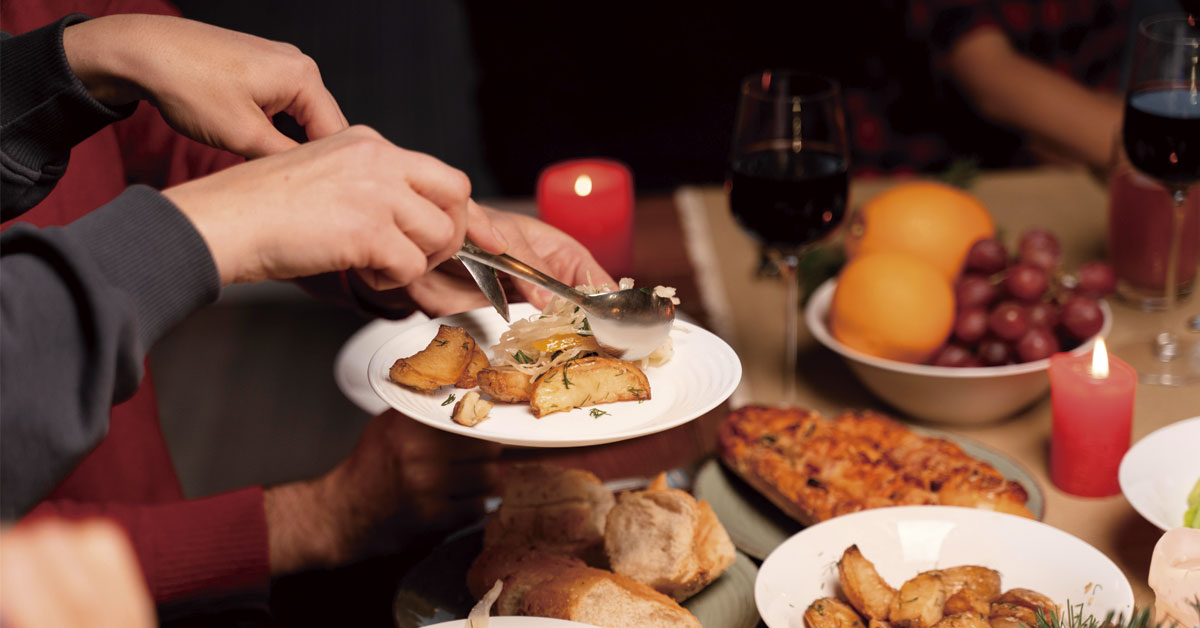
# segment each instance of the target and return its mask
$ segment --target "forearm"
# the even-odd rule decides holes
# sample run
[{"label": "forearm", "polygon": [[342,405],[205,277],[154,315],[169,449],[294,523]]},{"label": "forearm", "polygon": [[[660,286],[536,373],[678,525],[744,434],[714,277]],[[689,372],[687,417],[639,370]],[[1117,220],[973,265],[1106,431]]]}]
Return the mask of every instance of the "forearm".
[{"label": "forearm", "polygon": [[1110,161],[1114,137],[1121,125],[1122,107],[1119,98],[1091,90],[1071,78],[1061,74],[1016,51],[1001,32],[993,28],[980,28],[968,34],[951,49],[949,60],[953,76],[983,115],[1001,124],[1017,129],[1057,148],[1068,157],[1100,170],[1105,169]]},{"label": "forearm", "polygon": [[203,241],[187,220],[158,194],[147,188],[135,186],[108,204],[66,227],[39,229],[19,224],[0,235],[0,305],[4,314],[0,322],[0,397],[0,420],[5,434],[0,443],[0,491],[4,496],[1,515],[7,518],[24,512],[50,490],[107,432],[110,406],[132,394],[141,379],[143,356],[156,339],[197,307],[215,300],[219,290],[216,272]]}]

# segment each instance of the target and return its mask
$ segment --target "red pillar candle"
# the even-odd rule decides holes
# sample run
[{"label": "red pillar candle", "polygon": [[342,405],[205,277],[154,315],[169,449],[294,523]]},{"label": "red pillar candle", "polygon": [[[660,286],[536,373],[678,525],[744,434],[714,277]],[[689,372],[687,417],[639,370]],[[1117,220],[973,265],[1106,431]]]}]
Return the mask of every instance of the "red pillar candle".
[{"label": "red pillar candle", "polygon": [[1108,355],[1102,338],[1098,338],[1092,353],[1075,356],[1064,353],[1052,355],[1049,368],[1052,396],[1052,435],[1050,447],[1050,475],[1054,484],[1064,492],[1083,497],[1103,497],[1119,493],[1118,470],[1121,459],[1130,446],[1132,417],[1137,377],[1136,371],[1127,363],[1114,356]]},{"label": "red pillar candle", "polygon": [[538,179],[536,196],[539,218],[574,237],[590,251],[600,265],[617,279],[629,275],[632,267],[633,208],[633,184],[631,171],[621,162],[604,159],[580,159],[552,164],[544,169]]}]

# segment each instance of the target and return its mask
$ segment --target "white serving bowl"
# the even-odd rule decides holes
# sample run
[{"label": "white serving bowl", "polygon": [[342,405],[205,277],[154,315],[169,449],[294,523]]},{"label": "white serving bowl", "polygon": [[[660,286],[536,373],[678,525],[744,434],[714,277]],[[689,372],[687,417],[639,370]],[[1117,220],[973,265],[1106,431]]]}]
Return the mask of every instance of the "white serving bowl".
[{"label": "white serving bowl", "polygon": [[[876,395],[899,410],[915,418],[944,423],[961,424],[978,424],[991,422],[1008,417],[1042,397],[1049,388],[1048,369],[1049,359],[1011,365],[990,367],[943,367],[908,363],[872,356],[849,347],[836,340],[829,331],[827,319],[837,280],[831,279],[823,283],[810,297],[805,313],[806,322],[810,332],[821,344],[840,354],[863,384]],[[1104,324],[1097,336],[1107,336],[1112,326],[1112,313],[1106,302],[1101,299],[1100,306],[1104,316]],[[1072,350],[1071,354],[1081,354],[1091,350],[1094,337]]]},{"label": "white serving bowl", "polygon": [[1164,531],[1182,526],[1187,497],[1200,477],[1200,416],[1176,422],[1152,432],[1135,443],[1122,459],[1119,469],[1119,483],[1123,494],[1138,513]]},{"label": "white serving bowl", "polygon": [[1081,540],[1048,524],[1012,515],[978,509],[947,506],[902,506],[865,510],[827,520],[800,531],[779,546],[763,562],[755,582],[755,599],[760,614],[769,628],[804,628],[803,613],[812,601],[821,597],[839,597],[837,562],[846,548],[856,543],[865,558],[873,562],[879,574],[895,589],[922,571],[961,565],[979,565],[1000,571],[1003,590],[1020,587],[1044,593],[1063,609],[1080,606],[1084,617],[1094,615],[1101,621],[1109,610],[1129,616],[1135,603],[1131,587],[1120,569],[1100,551]]}]

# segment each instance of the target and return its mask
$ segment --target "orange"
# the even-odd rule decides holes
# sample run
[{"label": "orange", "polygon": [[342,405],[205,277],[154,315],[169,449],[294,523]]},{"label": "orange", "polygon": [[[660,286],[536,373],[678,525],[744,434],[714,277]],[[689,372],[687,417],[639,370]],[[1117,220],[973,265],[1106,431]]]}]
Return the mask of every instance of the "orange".
[{"label": "orange", "polygon": [[951,282],[933,265],[919,257],[892,251],[881,251],[861,255],[847,264],[839,275],[829,315],[830,331],[837,340],[849,347],[877,357],[916,363],[926,362],[945,341],[951,332],[955,314],[955,303]]},{"label": "orange", "polygon": [[970,194],[956,187],[931,181],[913,181],[896,185],[866,202],[852,221],[846,239],[847,258],[885,250],[907,252],[925,258],[951,280],[959,274],[968,251],[976,240],[993,236],[995,231],[993,220],[982,202]]}]

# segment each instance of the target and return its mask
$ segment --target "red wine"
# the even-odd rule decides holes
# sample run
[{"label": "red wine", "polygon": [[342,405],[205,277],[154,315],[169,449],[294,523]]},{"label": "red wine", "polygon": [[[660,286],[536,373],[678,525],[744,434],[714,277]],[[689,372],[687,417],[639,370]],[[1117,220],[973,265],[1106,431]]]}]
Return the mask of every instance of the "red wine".
[{"label": "red wine", "polygon": [[846,209],[848,186],[847,161],[842,155],[820,150],[794,151],[784,149],[753,152],[733,160],[729,192],[732,213],[744,229],[764,245],[782,249],[793,249],[816,241],[830,234],[840,224]]},{"label": "red wine", "polygon": [[1200,179],[1200,98],[1185,87],[1132,92],[1127,98],[1123,134],[1125,150],[1132,164],[1141,171],[1167,184],[1190,184]]}]

